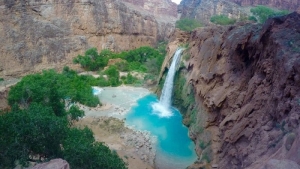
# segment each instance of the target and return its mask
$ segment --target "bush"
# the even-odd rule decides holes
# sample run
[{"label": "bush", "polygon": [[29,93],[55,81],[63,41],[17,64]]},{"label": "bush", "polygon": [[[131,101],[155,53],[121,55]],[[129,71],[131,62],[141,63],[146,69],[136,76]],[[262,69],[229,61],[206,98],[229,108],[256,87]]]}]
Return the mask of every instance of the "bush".
[{"label": "bush", "polygon": [[132,76],[131,73],[128,73],[124,82],[126,84],[134,84],[138,79]]},{"label": "bush", "polygon": [[212,16],[210,19],[210,21],[216,24],[221,25],[228,25],[233,24],[237,21],[235,19],[231,19],[224,15],[214,15],[216,16]]},{"label": "bush", "polygon": [[251,16],[250,17],[249,15],[248,20],[256,22],[259,21],[255,18],[257,17]]},{"label": "bush", "polygon": [[80,55],[79,55],[75,58],[73,60],[74,63],[79,64],[85,69],[87,70],[94,71],[99,70],[99,69],[104,67],[107,65],[109,58],[112,54],[113,53],[108,50],[103,50],[99,55],[96,48],[92,48],[86,51],[84,56]]},{"label": "bush", "polygon": [[258,19],[260,23],[264,23],[268,18],[276,16],[280,16],[285,15],[291,12],[287,11],[288,10],[279,10],[275,9],[260,5],[259,5],[255,7],[250,10],[253,14],[253,15],[257,16]]},{"label": "bush", "polygon": [[179,30],[187,31],[191,31],[198,27],[202,27],[203,25],[202,23],[194,19],[182,18],[184,19],[177,20],[175,24],[175,27],[181,29]]},{"label": "bush", "polygon": [[0,82],[5,80],[4,79],[4,78],[0,78]]}]

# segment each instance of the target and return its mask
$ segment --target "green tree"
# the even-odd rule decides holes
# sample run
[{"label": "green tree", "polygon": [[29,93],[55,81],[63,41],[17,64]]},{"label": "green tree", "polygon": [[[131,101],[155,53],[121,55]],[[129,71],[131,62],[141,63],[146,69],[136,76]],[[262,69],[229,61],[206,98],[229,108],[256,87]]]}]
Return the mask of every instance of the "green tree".
[{"label": "green tree", "polygon": [[84,69],[94,71],[104,67],[107,65],[108,61],[109,58],[112,53],[108,50],[103,50],[99,55],[96,48],[91,48],[86,51],[84,56],[80,55],[73,59],[73,62],[77,64],[80,64]]},{"label": "green tree", "polygon": [[[13,168],[17,162],[23,165],[27,165],[29,161],[40,161],[42,156],[46,160],[55,157],[61,157],[62,155],[60,145],[66,134],[67,130],[68,123],[66,119],[56,116],[53,111],[52,108],[43,106],[42,104],[32,103],[28,108],[23,110],[15,109],[14,111],[0,116],[0,135],[1,133],[0,142],[0,168]],[[40,157],[36,159],[35,156]]]},{"label": "green tree", "polygon": [[127,167],[123,161],[116,153],[112,151],[106,146],[102,143],[95,142],[92,131],[87,128],[81,129],[73,128],[69,130],[67,135],[67,139],[65,139],[63,144],[64,152],[63,150],[64,157],[70,164],[71,168],[76,169],[97,169],[101,168],[110,169],[124,169]]},{"label": "green tree", "polygon": [[78,120],[79,118],[84,116],[85,115],[84,111],[80,110],[78,106],[73,106],[75,105],[71,106],[68,112],[67,112],[70,116],[71,120]]},{"label": "green tree", "polygon": [[191,31],[198,27],[202,27],[204,25],[201,22],[194,19],[182,18],[184,19],[177,20],[175,24],[175,27],[181,29],[179,30],[187,31]]}]

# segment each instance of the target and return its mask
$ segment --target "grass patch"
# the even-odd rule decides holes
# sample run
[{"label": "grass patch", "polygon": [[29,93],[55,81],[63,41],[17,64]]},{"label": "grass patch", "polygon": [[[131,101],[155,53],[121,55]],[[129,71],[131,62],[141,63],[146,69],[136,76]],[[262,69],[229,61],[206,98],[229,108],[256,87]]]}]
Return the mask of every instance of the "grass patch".
[{"label": "grass patch", "polygon": [[175,24],[175,27],[180,29],[181,30],[190,32],[191,31],[195,29],[196,28],[201,27],[204,25],[201,22],[194,19],[182,18],[184,19],[177,20]]},{"label": "grass patch", "polygon": [[260,23],[264,23],[268,18],[272,17],[285,15],[290,13],[290,11],[286,10],[279,10],[274,8],[270,8],[262,5],[259,5],[255,7],[250,10],[256,18]]},{"label": "grass patch", "polygon": [[234,19],[228,18],[227,16],[223,15],[215,15],[211,17],[210,20],[211,22],[219,25],[230,25],[235,23],[237,21]]}]

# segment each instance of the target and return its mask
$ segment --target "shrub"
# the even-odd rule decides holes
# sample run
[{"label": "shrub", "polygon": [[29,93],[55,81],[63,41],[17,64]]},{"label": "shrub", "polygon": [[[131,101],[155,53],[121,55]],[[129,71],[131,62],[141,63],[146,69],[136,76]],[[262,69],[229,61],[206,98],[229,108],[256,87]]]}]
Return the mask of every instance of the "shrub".
[{"label": "shrub", "polygon": [[237,21],[235,19],[231,19],[224,15],[214,15],[216,16],[212,16],[210,19],[210,21],[216,24],[221,25],[228,25],[233,24]]},{"label": "shrub", "polygon": [[5,80],[2,78],[0,78],[0,82],[3,81]]},{"label": "shrub", "polygon": [[182,18],[184,19],[181,19],[177,21],[176,20],[175,27],[181,29],[179,30],[187,31],[191,31],[198,27],[202,27],[204,25],[201,22],[194,19]]},{"label": "shrub", "polygon": [[134,77],[130,74],[132,73],[128,73],[126,77],[126,80],[123,82],[126,84],[134,84],[137,80],[138,79]]},{"label": "shrub", "polygon": [[289,11],[285,10],[281,10],[275,9],[260,5],[259,5],[255,7],[250,10],[253,14],[253,15],[257,16],[258,19],[260,23],[264,23],[269,17],[280,16],[285,15],[289,13]]},{"label": "shrub", "polygon": [[80,55],[73,59],[73,62],[77,64],[80,64],[84,69],[93,71],[98,70],[101,68],[105,67],[107,65],[109,57],[111,57],[112,54],[113,53],[108,50],[103,50],[99,55],[96,48],[91,48],[86,51],[84,56]]},{"label": "shrub", "polygon": [[249,15],[248,20],[256,22],[259,21],[255,18],[257,17],[251,16],[250,17]]}]

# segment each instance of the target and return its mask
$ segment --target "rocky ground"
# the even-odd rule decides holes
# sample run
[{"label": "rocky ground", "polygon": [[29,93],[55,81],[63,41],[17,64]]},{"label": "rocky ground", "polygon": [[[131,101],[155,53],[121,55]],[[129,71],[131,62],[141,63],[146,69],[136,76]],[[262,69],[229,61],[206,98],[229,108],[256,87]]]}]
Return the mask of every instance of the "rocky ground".
[{"label": "rocky ground", "polygon": [[113,150],[117,151],[120,156],[128,165],[128,169],[150,169],[154,168],[155,148],[153,144],[155,142],[155,138],[151,137],[148,132],[137,131],[125,125],[125,115],[129,111],[131,107],[135,105],[137,100],[142,97],[149,94],[149,90],[139,87],[122,86],[118,87],[109,87],[101,88],[101,92],[98,96],[102,104],[94,108],[87,107],[83,105],[77,104],[80,108],[85,111],[85,116],[73,125],[77,127],[82,127],[87,126],[92,130],[97,141],[103,142]]},{"label": "rocky ground", "polygon": [[152,169],[154,165],[155,152],[155,148],[153,147],[153,143],[154,139],[146,132],[136,131],[125,126],[124,121],[113,117],[101,116],[103,117],[86,117],[81,119],[77,122],[74,123],[74,126],[79,127],[83,127],[87,126],[93,131],[96,141],[103,142],[111,149],[116,151],[119,155],[128,165],[128,169]]}]

